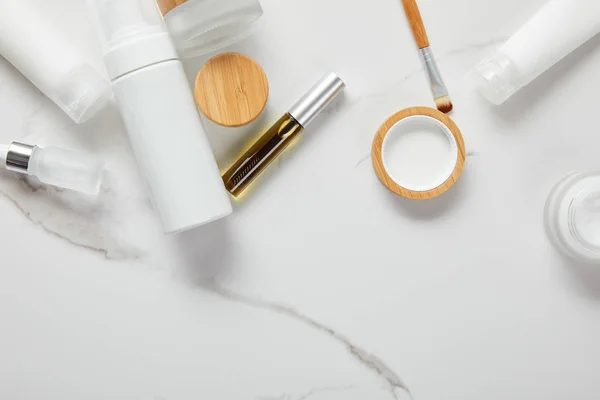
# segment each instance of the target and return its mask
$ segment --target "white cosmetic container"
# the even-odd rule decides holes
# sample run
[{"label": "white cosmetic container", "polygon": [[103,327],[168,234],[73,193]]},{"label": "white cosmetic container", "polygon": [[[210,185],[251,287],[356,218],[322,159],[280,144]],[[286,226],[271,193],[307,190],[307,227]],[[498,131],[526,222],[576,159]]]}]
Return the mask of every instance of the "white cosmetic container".
[{"label": "white cosmetic container", "polygon": [[473,74],[473,78],[480,93],[491,102],[498,105],[503,103],[515,93],[528,84],[555,64],[600,32],[600,0],[551,0],[524,26],[499,49],[496,54],[480,63],[476,68]]},{"label": "white cosmetic container", "polygon": [[566,256],[583,262],[600,264],[600,171],[593,172],[583,172],[570,175],[558,183],[552,191],[548,198],[545,209],[545,226],[549,238],[556,248]]},{"label": "white cosmetic container", "polygon": [[85,122],[106,106],[112,95],[109,83],[88,63],[83,54],[70,43],[68,36],[62,35],[59,30],[45,19],[35,6],[27,0],[0,0],[0,54],[5,58],[41,91],[77,123]]},{"label": "white cosmetic container", "polygon": [[93,156],[87,155],[56,147],[41,148],[37,146],[15,141],[8,146],[0,145],[0,162],[7,170],[37,177],[42,183],[91,195],[98,194],[104,177],[105,165],[104,161]]},{"label": "white cosmetic container", "polygon": [[181,63],[169,36],[161,22],[159,10],[153,0],[90,0],[97,12],[102,29],[105,48],[104,58],[118,105],[143,177],[162,223],[165,233],[174,233],[187,230],[231,214],[232,207],[198,113],[192,93]]}]

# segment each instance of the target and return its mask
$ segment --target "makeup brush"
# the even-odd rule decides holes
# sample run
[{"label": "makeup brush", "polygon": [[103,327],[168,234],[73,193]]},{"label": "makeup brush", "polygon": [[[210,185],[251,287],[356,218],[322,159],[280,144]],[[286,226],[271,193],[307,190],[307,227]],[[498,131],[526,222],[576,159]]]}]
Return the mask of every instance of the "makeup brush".
[{"label": "makeup brush", "polygon": [[453,109],[453,105],[450,99],[448,91],[443,81],[431,49],[425,27],[416,0],[402,0],[404,8],[416,41],[419,48],[419,51],[430,81],[432,93],[438,110],[444,113],[448,113]]}]

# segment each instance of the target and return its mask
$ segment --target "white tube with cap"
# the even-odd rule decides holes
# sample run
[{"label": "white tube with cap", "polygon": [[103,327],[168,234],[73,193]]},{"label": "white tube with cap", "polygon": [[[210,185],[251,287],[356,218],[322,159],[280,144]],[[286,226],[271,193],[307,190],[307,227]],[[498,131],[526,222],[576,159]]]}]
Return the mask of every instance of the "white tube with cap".
[{"label": "white tube with cap", "polygon": [[492,56],[479,64],[473,74],[473,78],[480,93],[491,102],[498,105],[503,103],[515,93],[527,85],[555,64],[600,32],[600,0],[551,0]]},{"label": "white tube with cap", "polygon": [[87,155],[56,147],[50,147],[44,148],[21,142],[15,141],[8,145],[0,145],[0,164],[10,171],[37,177],[41,182],[51,185],[92,195],[98,194],[103,180],[105,169],[105,162],[93,156]]},{"label": "white tube with cap", "polygon": [[85,122],[105,107],[112,96],[109,83],[89,64],[82,53],[72,45],[67,36],[61,34],[59,30],[44,17],[30,0],[0,0],[0,54],[4,57],[30,81],[77,123]]},{"label": "white tube with cap", "polygon": [[89,0],[96,11],[101,25],[105,53],[104,58],[118,104],[129,135],[130,141],[157,212],[162,222],[165,233],[174,233],[190,229],[228,215],[232,212],[232,207],[195,104],[189,83],[175,49],[163,25],[156,3],[152,0]]}]

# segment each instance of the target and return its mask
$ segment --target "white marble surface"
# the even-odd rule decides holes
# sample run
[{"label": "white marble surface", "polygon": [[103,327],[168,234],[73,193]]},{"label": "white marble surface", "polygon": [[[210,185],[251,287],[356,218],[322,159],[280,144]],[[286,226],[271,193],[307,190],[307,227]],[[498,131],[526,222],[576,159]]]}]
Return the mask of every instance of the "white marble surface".
[{"label": "white marble surface", "polygon": [[[600,271],[559,258],[544,236],[541,211],[547,194],[556,181],[572,171],[598,168],[597,90],[600,85],[600,39],[591,41],[504,106],[493,107],[473,93],[465,78],[471,67],[525,22],[545,0],[420,0],[432,43],[456,107],[453,116],[463,131],[469,152],[466,170],[458,186],[440,199],[416,204],[393,197],[378,182],[368,157],[375,130],[388,115],[410,105],[433,105],[400,1],[262,0],[266,12],[255,35],[234,47],[263,63],[271,83],[271,98],[261,126],[275,119],[324,72],[336,71],[348,82],[347,96],[307,131],[303,141],[271,170],[229,219],[178,237],[163,238],[140,184],[121,121],[114,108],[92,123],[76,127],[4,60],[0,60],[0,140],[22,139],[98,153],[110,161],[112,177],[97,201],[0,174],[0,399],[255,400],[381,400],[409,398],[407,387],[415,400],[596,399],[600,396]],[[96,65],[101,65],[99,51],[81,0],[33,0],[68,31]],[[223,130],[207,124],[218,161],[225,167],[249,133]],[[202,61],[186,64],[191,79]]]}]

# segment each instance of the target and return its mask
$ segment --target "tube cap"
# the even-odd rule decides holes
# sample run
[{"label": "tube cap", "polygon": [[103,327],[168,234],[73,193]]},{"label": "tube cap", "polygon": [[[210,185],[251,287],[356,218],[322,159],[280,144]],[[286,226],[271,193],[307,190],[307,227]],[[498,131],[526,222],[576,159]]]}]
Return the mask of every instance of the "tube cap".
[{"label": "tube cap", "polygon": [[520,85],[521,75],[509,58],[500,53],[486,59],[479,64],[472,73],[472,78],[477,89],[487,100],[496,105],[500,105],[510,98],[514,93],[520,89]]},{"label": "tube cap", "polygon": [[61,84],[56,88],[52,96],[54,101],[78,124],[85,122],[93,117],[108,104],[112,96],[112,90],[110,85],[94,68],[86,64],[75,69],[65,76]]},{"label": "tube cap", "polygon": [[343,91],[346,85],[335,73],[329,73],[322,78],[319,82],[290,109],[289,114],[301,125],[305,127],[313,121],[316,116],[320,113]]}]

